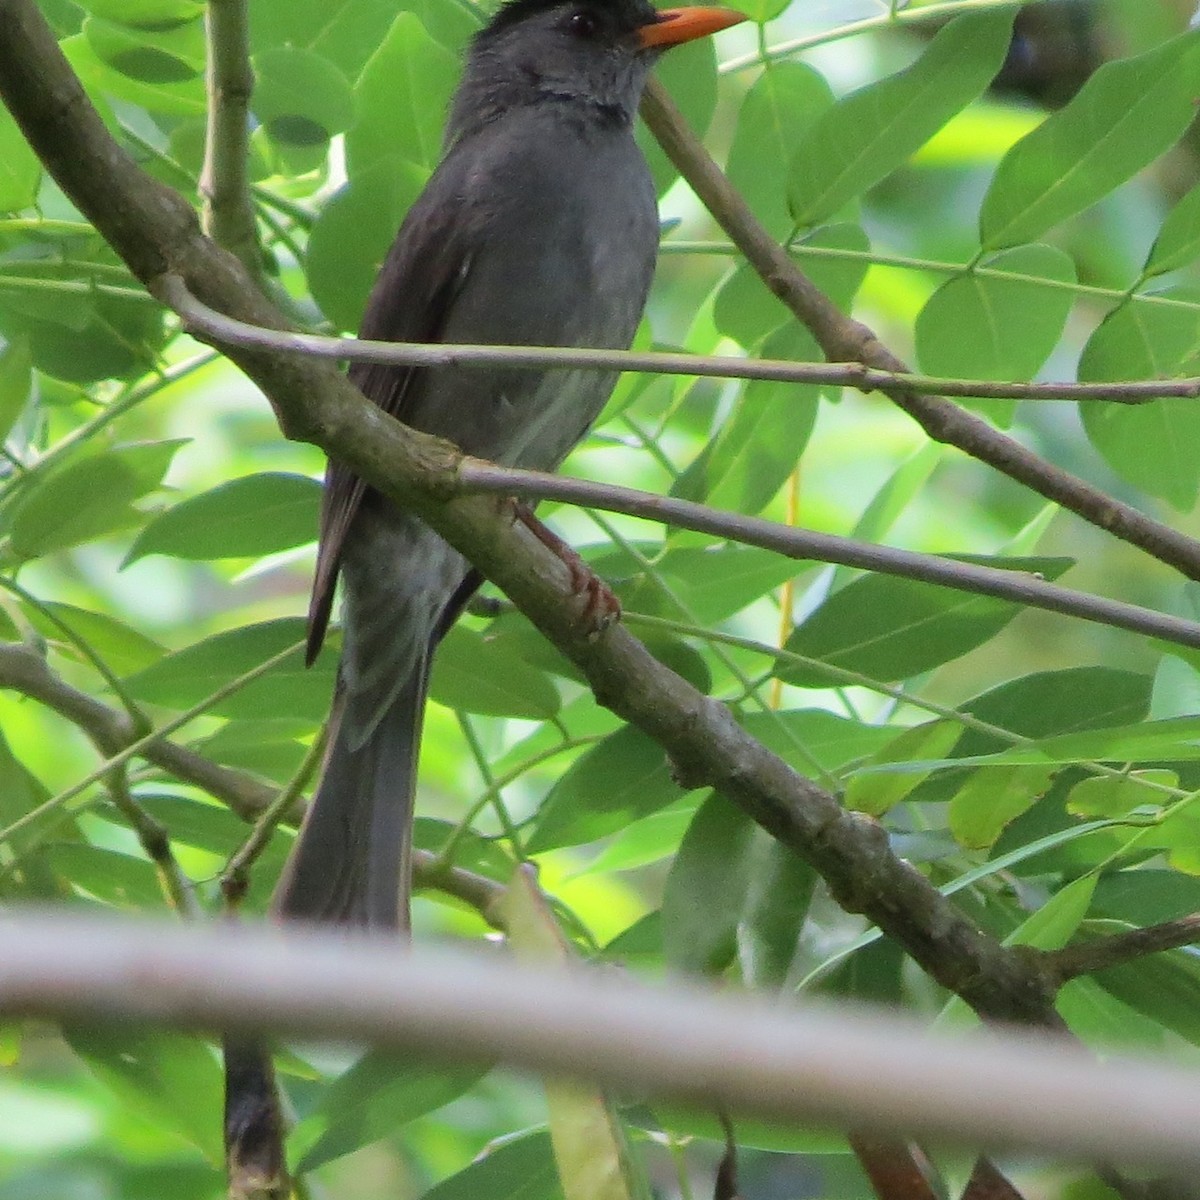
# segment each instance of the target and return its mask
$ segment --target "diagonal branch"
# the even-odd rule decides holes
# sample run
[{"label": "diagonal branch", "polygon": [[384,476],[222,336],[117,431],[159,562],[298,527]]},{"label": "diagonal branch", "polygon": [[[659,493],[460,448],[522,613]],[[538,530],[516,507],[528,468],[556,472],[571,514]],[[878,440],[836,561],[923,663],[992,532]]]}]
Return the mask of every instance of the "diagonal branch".
[{"label": "diagonal branch", "polygon": [[[35,699],[79,727],[103,755],[112,757],[141,739],[144,733],[126,712],[119,711],[70,686],[50,668],[45,658],[30,648],[13,643],[0,643],[0,688],[11,689]],[[241,819],[252,820],[275,796],[275,789],[245,774],[223,767],[166,737],[150,740],[139,752],[140,756],[174,777],[194,785],[228,805]]]},{"label": "diagonal branch", "polygon": [[1135,961],[1149,955],[1200,943],[1200,914],[1193,914],[1185,917],[1142,928],[1078,942],[1058,950],[1043,952],[1041,956],[1042,965],[1060,984],[1082,975],[1094,973]]},{"label": "diagonal branch", "polygon": [[[843,314],[803,273],[763,227],[696,138],[661,85],[652,79],[643,99],[642,115],[669,157],[769,288],[807,327],[831,362],[854,360],[885,371],[906,372],[905,364],[887,349],[868,328]],[[952,445],[1077,514],[1081,518],[1140,548],[1192,579],[1200,579],[1200,543],[1112,497],[1042,458],[972,414],[944,399],[907,388],[880,388],[936,441]]]}]

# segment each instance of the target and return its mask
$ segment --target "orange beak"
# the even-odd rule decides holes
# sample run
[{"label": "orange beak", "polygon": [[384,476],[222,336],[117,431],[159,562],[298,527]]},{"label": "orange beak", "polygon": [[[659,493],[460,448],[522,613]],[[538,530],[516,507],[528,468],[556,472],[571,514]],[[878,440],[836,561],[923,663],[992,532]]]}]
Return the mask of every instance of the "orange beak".
[{"label": "orange beak", "polygon": [[640,27],[636,32],[642,48],[669,47],[710,35],[749,19],[743,14],[731,9],[716,7],[685,7],[660,10],[654,22]]}]

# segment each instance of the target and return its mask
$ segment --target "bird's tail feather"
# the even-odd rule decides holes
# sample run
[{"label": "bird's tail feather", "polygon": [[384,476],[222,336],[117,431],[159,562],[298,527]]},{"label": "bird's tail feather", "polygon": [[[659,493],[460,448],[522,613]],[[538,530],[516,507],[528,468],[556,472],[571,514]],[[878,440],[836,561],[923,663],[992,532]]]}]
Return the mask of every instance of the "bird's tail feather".
[{"label": "bird's tail feather", "polygon": [[337,697],[321,781],[273,899],[273,911],[280,917],[383,929],[408,928],[411,861],[411,829],[417,760],[428,673],[424,663],[398,691],[381,714],[342,689]]}]

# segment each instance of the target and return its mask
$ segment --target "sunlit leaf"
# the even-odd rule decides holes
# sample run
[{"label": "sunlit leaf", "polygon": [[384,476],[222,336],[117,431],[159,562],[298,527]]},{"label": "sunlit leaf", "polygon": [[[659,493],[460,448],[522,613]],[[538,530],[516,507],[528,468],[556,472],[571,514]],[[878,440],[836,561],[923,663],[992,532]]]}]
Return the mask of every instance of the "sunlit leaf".
[{"label": "sunlit leaf", "polygon": [[1106,63],[1095,72],[1069,104],[1016,144],[1001,162],[981,209],[981,240],[985,248],[992,249],[1033,241],[1057,224],[1091,206],[1164,152],[1181,136],[1195,118],[1194,99],[1200,83],[1200,35],[1192,31],[1135,58]]},{"label": "sunlit leaf", "polygon": [[201,1150],[212,1163],[221,1163],[223,1151],[219,1118],[223,1097],[222,1074],[216,1058],[209,1047],[195,1037],[172,1032],[110,1027],[96,1030],[73,1027],[64,1031],[64,1039],[89,1068],[120,1100],[162,1128],[176,1133]]},{"label": "sunlit leaf", "polygon": [[677,800],[683,792],[673,780],[665,755],[660,747],[637,729],[625,726],[579,757],[551,790],[539,810],[526,846],[532,854],[561,846],[593,841]]},{"label": "sunlit leaf", "polygon": [[904,71],[852,93],[819,117],[802,141],[791,163],[789,195],[791,213],[796,223],[805,227],[832,215],[899,167],[960,110],[981,94],[1004,62],[1011,34],[1012,13],[992,11],[963,15],[948,23],[929,44],[920,58]]},{"label": "sunlit leaf", "polygon": [[56,469],[49,469],[24,487],[11,514],[9,531],[13,552],[22,559],[36,558],[123,529],[141,520],[141,515],[132,504],[159,487],[175,454],[185,442],[178,440],[115,447],[101,453],[78,456]]},{"label": "sunlit leaf", "polygon": [[215,488],[186,499],[154,518],[139,534],[124,560],[126,565],[150,554],[164,554],[179,558],[199,560],[267,555],[304,544],[316,537],[322,485],[307,476],[270,472],[236,478]]}]

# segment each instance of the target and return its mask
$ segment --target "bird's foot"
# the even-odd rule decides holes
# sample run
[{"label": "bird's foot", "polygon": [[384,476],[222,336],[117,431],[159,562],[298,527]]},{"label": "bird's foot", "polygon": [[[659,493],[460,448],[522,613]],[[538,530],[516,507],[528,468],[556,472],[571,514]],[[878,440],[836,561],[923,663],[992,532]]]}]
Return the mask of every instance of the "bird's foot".
[{"label": "bird's foot", "polygon": [[621,616],[620,601],[606,583],[588,567],[576,550],[541,522],[526,504],[516,503],[516,516],[536,538],[555,554],[566,567],[570,575],[572,590],[582,601],[582,617],[589,625],[588,638],[596,638]]}]

